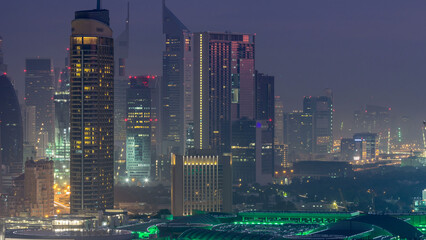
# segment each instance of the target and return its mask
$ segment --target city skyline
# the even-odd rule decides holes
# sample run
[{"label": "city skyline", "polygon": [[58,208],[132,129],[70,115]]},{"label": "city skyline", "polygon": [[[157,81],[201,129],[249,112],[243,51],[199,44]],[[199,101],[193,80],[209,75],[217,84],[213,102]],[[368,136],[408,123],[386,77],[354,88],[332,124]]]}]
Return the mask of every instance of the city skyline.
[{"label": "city skyline", "polygon": [[[343,3],[305,1],[296,3],[284,1],[274,1],[264,6],[256,6],[254,1],[246,1],[243,7],[238,1],[232,2],[230,8],[238,5],[242,11],[233,12],[206,1],[202,3],[191,0],[166,2],[174,12],[193,32],[206,30],[213,31],[251,32],[257,33],[256,49],[257,67],[259,71],[266,72],[276,77],[276,94],[282,96],[285,112],[301,108],[300,100],[303,96],[318,95],[322,89],[332,88],[335,94],[336,123],[343,121],[346,126],[351,124],[353,111],[366,103],[391,107],[399,115],[407,115],[420,127],[424,114],[419,113],[424,97],[421,91],[424,84],[421,80],[426,73],[421,67],[426,50],[419,42],[426,38],[425,34],[421,33],[421,23],[426,21],[420,13],[426,4],[416,1],[405,2],[395,1],[386,4],[385,9],[382,1],[368,4],[364,3],[347,2]],[[40,10],[29,12],[19,19],[9,14],[18,4],[6,2],[1,13],[0,20],[12,19],[14,23],[0,28],[4,43],[5,62],[9,64],[9,74],[17,84],[21,102],[23,91],[23,81],[24,59],[31,57],[52,58],[55,65],[62,62],[63,56],[58,54],[66,48],[68,29],[66,23],[72,19],[72,11],[83,8],[92,8],[96,5],[95,1],[73,1],[73,3],[58,3],[51,1],[46,1],[40,4],[29,3],[19,8],[23,13],[35,9]],[[134,26],[130,37],[132,43],[143,43],[131,45],[128,68],[128,74],[161,74],[161,53],[163,49],[161,27],[161,1],[130,1],[132,13],[143,11],[144,15],[132,14]],[[103,1],[104,7],[111,9],[111,23],[115,37],[124,29],[123,25],[127,12],[127,1]],[[31,44],[23,44],[29,33],[33,35]],[[394,89],[400,90],[393,94],[387,94]],[[239,17],[240,21],[230,21],[234,17]],[[22,26],[23,22],[32,22],[36,25],[28,24]],[[24,30],[17,33],[16,28]],[[33,46],[27,50],[27,45]]]}]

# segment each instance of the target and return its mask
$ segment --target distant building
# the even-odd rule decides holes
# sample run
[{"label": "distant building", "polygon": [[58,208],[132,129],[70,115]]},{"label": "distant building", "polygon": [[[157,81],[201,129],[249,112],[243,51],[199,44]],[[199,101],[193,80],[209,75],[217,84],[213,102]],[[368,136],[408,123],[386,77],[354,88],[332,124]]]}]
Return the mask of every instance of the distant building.
[{"label": "distant building", "polygon": [[288,154],[289,160],[293,162],[299,159],[299,154],[308,154],[312,153],[313,146],[312,145],[313,138],[312,127],[312,121],[313,121],[311,113],[306,113],[299,111],[295,111],[290,113],[286,113],[284,119],[284,142],[288,147]]},{"label": "distant building", "polygon": [[376,134],[366,133],[358,133],[360,134],[355,134],[353,138],[354,142],[354,159],[355,161],[364,160],[374,160],[378,156],[377,141],[377,136]]},{"label": "distant building", "polygon": [[275,112],[275,106],[274,83],[274,76],[270,76],[260,73],[256,71],[256,120],[267,120],[274,119],[275,115],[274,110]]},{"label": "distant building", "polygon": [[313,135],[312,147],[313,153],[320,154],[326,154],[332,152],[333,144],[333,99],[331,93],[329,96],[309,97],[304,97],[303,105],[304,113],[311,114],[312,116],[312,137]]},{"label": "distant building", "polygon": [[[33,59],[26,59],[25,78],[25,102],[26,106],[35,106],[35,118],[36,136],[37,142],[41,142],[41,145],[37,145],[37,153],[39,157],[46,157],[47,144],[43,144],[46,140],[49,143],[53,143],[54,135],[53,121],[54,121],[53,103],[54,89],[54,82],[53,65],[51,59],[44,59],[37,58]],[[45,138],[44,141],[40,138]]]},{"label": "distant building", "polygon": [[233,121],[232,128],[232,144],[231,148],[232,158],[233,182],[236,184],[242,183],[243,184],[251,184],[256,182],[256,121],[244,118],[240,120]]},{"label": "distant building", "polygon": [[156,137],[156,132],[152,130],[157,126],[158,118],[157,113],[158,105],[155,105],[155,97],[159,95],[154,93],[157,89],[155,76],[142,76],[138,77],[130,78],[130,86],[127,90],[127,96],[126,139],[126,163],[127,175],[130,182],[140,185],[151,180],[151,175],[152,153],[155,153],[156,144],[153,144],[152,139]]},{"label": "distant building", "polygon": [[116,183],[123,183],[125,178],[127,177],[126,172],[126,124],[125,120],[126,116],[126,93],[129,83],[126,71],[127,61],[129,54],[130,36],[129,38],[130,30],[130,5],[128,2],[127,17],[125,21],[125,29],[115,40],[114,47],[115,53],[115,65],[116,67],[114,83],[114,141],[115,149],[114,158],[115,180]]},{"label": "distant building", "polygon": [[172,215],[179,216],[194,215],[195,210],[210,212],[232,212],[232,161],[230,155],[226,155],[220,156],[209,153],[201,152],[188,154],[188,156],[172,155],[172,188],[171,192],[172,208]]},{"label": "distant building", "polygon": [[109,25],[109,10],[99,9],[75,12],[75,18],[72,22],[72,31],[70,49],[71,74],[70,109],[71,139],[70,146],[71,156],[70,169],[71,187],[70,206],[71,213],[88,212],[114,208],[114,75],[114,42],[112,36],[112,30]]},{"label": "distant building", "polygon": [[345,139],[341,139],[340,154],[340,159],[344,161],[352,161],[354,160],[355,148],[355,143],[353,138],[343,138]]},{"label": "distant building", "polygon": [[275,158],[274,135],[274,124],[272,120],[257,120],[256,123],[256,182],[262,185],[264,185],[272,182],[274,174],[275,168]]},{"label": "distant building", "polygon": [[[161,121],[162,135],[162,153],[168,158],[170,158],[170,153],[180,154],[184,154],[186,142],[186,130],[192,118],[190,102],[192,101],[191,91],[192,85],[188,86],[192,83],[192,58],[191,54],[192,50],[192,35],[189,30],[165,5],[163,0],[163,32],[165,36],[165,49],[163,53],[163,70],[162,99],[162,117]],[[185,115],[189,113],[189,117]]]},{"label": "distant building", "polygon": [[9,79],[6,75],[1,75],[0,78],[0,147],[0,193],[9,190],[12,184],[11,179],[21,174],[23,170],[23,130],[20,106],[19,105],[18,98],[12,85]]}]

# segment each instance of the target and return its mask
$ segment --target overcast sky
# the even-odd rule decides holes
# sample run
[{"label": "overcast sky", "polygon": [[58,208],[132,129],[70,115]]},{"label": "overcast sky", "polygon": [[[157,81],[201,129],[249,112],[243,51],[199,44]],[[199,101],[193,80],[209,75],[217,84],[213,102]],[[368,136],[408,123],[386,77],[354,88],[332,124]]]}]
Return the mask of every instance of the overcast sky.
[{"label": "overcast sky", "polygon": [[[286,110],[300,109],[303,96],[320,95],[324,88],[330,88],[334,91],[337,125],[344,119],[346,127],[351,125],[352,113],[365,103],[389,106],[397,116],[406,115],[420,128],[422,120],[426,118],[426,1],[422,0],[291,0],[168,0],[167,5],[191,31],[228,31],[256,33],[256,67],[259,71],[276,76],[276,94],[282,97]],[[5,62],[9,64],[9,75],[16,81],[20,94],[23,90],[25,58],[38,56],[52,58],[57,66],[62,67],[64,63],[65,51],[69,44],[70,23],[74,16],[74,11],[96,8],[96,0],[2,0],[0,4],[0,34],[4,39]],[[128,74],[161,74],[162,64],[163,37],[161,26],[161,0],[131,0],[131,50],[128,66]],[[103,7],[109,9],[111,14],[111,25],[116,36],[124,29],[127,0],[103,0]]]}]

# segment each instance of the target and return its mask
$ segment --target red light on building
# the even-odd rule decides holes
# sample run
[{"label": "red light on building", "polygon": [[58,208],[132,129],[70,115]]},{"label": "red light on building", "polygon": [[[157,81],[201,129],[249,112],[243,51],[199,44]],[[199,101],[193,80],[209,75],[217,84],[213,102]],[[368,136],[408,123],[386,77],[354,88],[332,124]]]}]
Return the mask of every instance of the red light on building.
[{"label": "red light on building", "polygon": [[133,76],[129,76],[129,79],[133,78],[131,77]]},{"label": "red light on building", "polygon": [[7,72],[3,72],[3,75],[7,75]]},{"label": "red light on building", "polygon": [[154,119],[150,119],[150,122],[154,121],[152,120]]},{"label": "red light on building", "polygon": [[269,122],[272,122],[272,119],[270,117]]},{"label": "red light on building", "polygon": [[60,83],[63,81],[60,79],[59,82]]},{"label": "red light on building", "polygon": [[129,120],[126,118],[123,120],[126,122]]},{"label": "red light on building", "polygon": [[155,122],[159,121],[157,120],[159,119],[155,119]]},{"label": "red light on building", "polygon": [[27,71],[25,68],[24,72],[26,73]]}]

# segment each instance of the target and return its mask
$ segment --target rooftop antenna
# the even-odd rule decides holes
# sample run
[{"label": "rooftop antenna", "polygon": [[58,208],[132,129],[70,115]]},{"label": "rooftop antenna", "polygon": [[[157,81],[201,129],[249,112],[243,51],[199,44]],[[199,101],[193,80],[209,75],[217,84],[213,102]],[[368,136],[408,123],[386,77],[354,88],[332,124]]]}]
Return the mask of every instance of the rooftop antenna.
[{"label": "rooftop antenna", "polygon": [[130,2],[128,2],[127,7],[127,23],[129,23],[130,19]]},{"label": "rooftop antenna", "polygon": [[97,10],[100,10],[101,8],[101,0],[97,0]]}]

